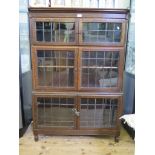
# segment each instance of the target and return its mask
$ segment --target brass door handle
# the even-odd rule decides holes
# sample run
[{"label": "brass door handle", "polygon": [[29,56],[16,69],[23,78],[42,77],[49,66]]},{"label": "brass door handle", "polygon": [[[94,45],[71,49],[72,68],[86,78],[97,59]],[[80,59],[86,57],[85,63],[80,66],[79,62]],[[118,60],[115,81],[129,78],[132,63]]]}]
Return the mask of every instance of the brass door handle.
[{"label": "brass door handle", "polygon": [[74,112],[76,116],[80,116],[80,112],[78,111],[76,110],[78,109],[73,108],[72,111]]}]

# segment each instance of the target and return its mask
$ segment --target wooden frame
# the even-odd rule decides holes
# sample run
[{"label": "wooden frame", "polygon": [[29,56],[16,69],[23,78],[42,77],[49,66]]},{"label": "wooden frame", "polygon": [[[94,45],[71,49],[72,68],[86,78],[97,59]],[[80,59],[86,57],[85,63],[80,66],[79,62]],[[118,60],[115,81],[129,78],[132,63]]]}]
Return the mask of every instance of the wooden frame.
[{"label": "wooden frame", "polygon": [[[115,137],[115,141],[118,142],[120,133],[120,122],[119,117],[121,116],[123,109],[123,79],[124,59],[126,47],[126,41],[128,24],[129,14],[129,9],[106,9],[84,8],[42,8],[44,7],[36,8],[30,7],[29,10],[30,28],[30,32],[32,63],[32,75],[33,87],[32,96],[33,104],[32,102],[33,122],[33,128],[34,138],[37,142],[38,138],[38,134],[53,135],[111,135]],[[54,128],[50,127],[39,127],[37,117],[37,110],[36,97],[49,97],[51,96],[65,97],[73,97],[75,101],[74,106],[79,113],[80,109],[80,98],[117,98],[118,100],[117,118],[116,125],[112,128],[80,128],[80,117],[75,116],[74,120],[75,124],[74,128],[64,128],[60,127]],[[106,88],[85,88],[80,86],[81,80],[81,54],[83,50],[87,50],[92,51],[96,50],[99,51],[119,51],[120,55],[118,68],[119,72],[118,76],[118,84],[116,87]],[[75,53],[74,71],[75,71],[74,81],[75,87],[69,88],[53,88],[49,86],[43,87],[38,85],[37,72],[37,50],[61,50],[59,51],[68,50],[73,50]],[[93,43],[95,42],[84,43],[82,40],[82,22],[103,22],[122,23],[121,41],[117,43],[104,42],[102,43]],[[75,42],[68,43],[64,42],[50,42],[36,41],[36,21],[46,22],[75,22]]]},{"label": "wooden frame", "polygon": [[[104,128],[105,130],[112,129],[118,129],[120,124],[119,117],[121,116],[122,110],[122,96],[116,95],[110,95],[112,96],[108,95],[99,95],[97,96],[93,95],[95,96],[89,95],[81,95],[83,94],[79,95],[78,100],[79,98],[78,102],[78,107],[80,107],[80,101],[79,100],[82,98],[96,98],[94,99],[98,98],[101,98],[108,99],[106,98],[111,99],[118,99],[118,107],[117,114],[116,119],[117,117],[116,127],[112,128]],[[78,129],[84,130],[88,129],[88,130],[91,128],[80,128]],[[98,130],[101,128],[94,128]],[[80,108],[79,109],[80,111]]]},{"label": "wooden frame", "polygon": [[124,19],[128,20],[129,16],[129,9],[118,9],[112,8],[114,9],[102,8],[66,8],[60,8],[56,7],[54,8],[50,8],[38,7],[40,8],[34,7],[29,7],[28,10],[32,13],[28,16],[31,18],[36,18],[40,17],[43,18],[47,17],[52,18],[58,17],[57,18],[65,17],[63,18],[76,18],[77,16],[77,14],[82,14],[82,18],[96,18],[96,17],[104,19]]},{"label": "wooden frame", "polygon": [[[127,35],[125,35],[126,29],[127,21],[123,19],[104,19],[98,18],[92,19],[88,18],[90,19],[80,19],[79,26],[79,44],[82,45],[97,46],[123,46],[126,40],[125,36]],[[117,43],[116,41],[116,43],[106,42],[89,42],[87,43],[83,42],[82,35],[82,25],[84,22],[99,23],[105,22],[106,24],[106,22],[115,23],[122,23],[122,30],[121,37],[121,41]]]},{"label": "wooden frame", "polygon": [[[33,98],[33,106],[35,110],[33,112],[34,128],[39,129],[43,129],[45,128],[38,127],[37,112],[37,106],[36,101],[37,103],[37,97],[57,97],[64,98],[62,97],[74,98],[75,103],[73,104],[75,109],[76,107],[77,109],[77,102],[76,97],[71,95],[72,96],[67,95],[69,96],[65,95],[60,95],[52,94],[54,95],[51,94],[49,95],[34,95]],[[77,125],[77,119],[78,118],[74,117],[75,126],[74,127],[72,130],[76,129]],[[60,128],[62,130],[66,129],[70,129],[71,130],[70,128]],[[53,128],[57,130],[58,129],[60,129],[58,128]]]},{"label": "wooden frame", "polygon": [[[58,19],[60,18],[34,18],[36,19],[31,19],[32,26],[31,27],[32,41],[33,45],[76,45],[78,42],[78,36],[76,34],[78,34],[78,24],[75,18],[64,18],[66,19],[62,18]],[[49,42],[41,41],[37,41],[36,36],[36,25],[35,23],[40,21],[43,22],[73,22],[75,23],[75,42],[66,42],[68,43],[64,42]]]},{"label": "wooden frame", "polygon": [[[33,89],[36,90],[40,90],[44,89],[44,91],[56,91],[56,90],[58,91],[67,90],[65,91],[69,90],[71,91],[76,90],[77,86],[77,69],[76,71],[77,65],[77,53],[78,55],[77,50],[79,50],[75,47],[61,47],[57,46],[59,47],[45,46],[32,46],[32,64],[33,80]],[[63,87],[59,88],[53,88],[53,89],[49,86],[50,87],[44,86],[39,86],[38,82],[37,73],[37,55],[36,57],[37,50],[49,50],[62,51],[62,52],[67,50],[71,50],[74,51],[75,55],[75,59],[74,66],[75,70],[74,71],[74,86],[69,88],[64,87],[63,89]]]},{"label": "wooden frame", "polygon": [[[78,66],[78,91],[96,91],[100,92],[98,91],[105,92],[115,92],[122,91],[122,82],[123,78],[124,58],[124,48],[116,47],[80,47],[79,51]],[[118,80],[117,87],[107,88],[84,88],[84,87],[82,88],[80,84],[81,84],[81,65],[82,67],[81,62],[81,55],[82,51],[85,51],[83,50],[94,51],[119,51],[120,55],[120,57],[118,69],[119,71],[118,76]]]},{"label": "wooden frame", "polygon": [[[38,134],[57,135],[106,135],[110,134],[116,137],[118,137],[120,133],[120,123],[119,117],[121,116],[123,107],[123,100],[122,95],[117,94],[109,95],[95,95],[93,96],[89,94],[85,94],[84,96],[81,92],[77,97],[75,94],[72,94],[68,93],[68,95],[56,94],[37,94],[33,95],[33,131],[36,138],[38,139]],[[80,99],[83,98],[95,98],[114,99],[118,99],[118,105],[116,126],[112,128],[81,128],[80,125],[80,117],[76,117],[74,118],[75,124],[74,128],[61,128],[43,127],[45,128],[38,127],[37,112],[37,107],[36,100],[37,102],[37,97],[61,97],[61,98],[65,97],[69,97],[74,98],[75,104],[74,102],[74,107],[78,110],[80,111]]]},{"label": "wooden frame", "polygon": [[[46,46],[32,46],[32,61],[33,81],[33,89],[40,90],[45,89],[45,91],[55,91],[68,90],[73,91],[71,90],[80,91],[111,91],[115,92],[123,90],[122,89],[122,82],[121,82],[123,79],[123,71],[122,73],[124,66],[123,67],[124,61],[124,49],[120,47],[85,47],[78,47],[80,48],[74,47],[69,47],[63,46],[58,47]],[[107,88],[83,88],[80,86],[81,82],[81,54],[83,50],[93,51],[97,50],[98,51],[119,51],[120,55],[119,65],[118,67],[119,71],[118,75],[118,82],[117,87]],[[74,81],[74,88],[68,88],[64,87],[59,88],[55,88],[43,86],[39,86],[38,84],[37,71],[37,55],[36,57],[37,50],[54,50],[63,51],[70,50],[75,51],[75,63],[74,67],[75,71]]]}]

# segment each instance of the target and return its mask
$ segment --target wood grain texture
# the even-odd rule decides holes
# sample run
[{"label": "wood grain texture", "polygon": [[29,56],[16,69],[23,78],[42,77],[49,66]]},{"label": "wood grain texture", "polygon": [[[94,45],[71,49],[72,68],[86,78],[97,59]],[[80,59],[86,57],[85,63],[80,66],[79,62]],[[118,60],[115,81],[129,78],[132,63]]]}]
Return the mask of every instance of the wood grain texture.
[{"label": "wood grain texture", "polygon": [[121,128],[120,142],[119,143],[115,143],[112,136],[46,136],[40,135],[39,137],[39,141],[35,143],[33,139],[33,135],[31,127],[30,126],[27,131],[23,137],[19,139],[19,154],[22,155],[74,155],[72,154],[79,155],[134,155],[134,150],[135,148],[134,141],[132,140],[124,129],[125,128]]},{"label": "wood grain texture", "polygon": [[[129,9],[100,9],[90,8],[88,9],[82,8],[33,8],[29,7],[30,29],[31,50],[32,54],[32,71],[33,89],[32,93],[33,99],[32,109],[33,113],[33,130],[34,138],[37,142],[38,138],[38,134],[53,135],[110,135],[114,137],[116,142],[120,134],[120,124],[119,117],[121,116],[123,109],[123,79],[124,59],[126,46],[127,28],[128,21],[129,17]],[[37,115],[38,113],[37,109],[38,109],[37,97],[51,97],[54,96],[58,97],[63,96],[73,97],[75,99],[74,108],[79,112],[81,107],[80,102],[80,98],[107,98],[111,99],[118,98],[118,107],[116,115],[117,120],[115,126],[111,128],[80,128],[80,118],[75,116],[74,121],[74,129],[58,128],[38,127],[38,119]],[[75,53],[74,70],[74,86],[66,88],[65,87],[55,88],[45,84],[44,86],[40,86],[38,81],[37,50],[55,50],[60,51],[71,50]],[[81,74],[82,62],[81,64],[82,52],[86,50],[91,52],[96,51],[119,51],[120,55],[118,65],[118,81],[116,86],[104,87],[81,87]],[[36,21],[47,22],[75,22],[75,38],[74,42],[65,42],[62,40],[52,42],[41,41],[37,41],[36,32]],[[121,23],[122,25],[120,41],[118,42],[114,40],[111,43],[110,41],[94,42],[95,41],[88,42],[84,42],[83,35],[82,24],[85,22],[100,22],[104,23],[108,22],[115,23]],[[58,154],[62,152],[61,149],[51,150],[53,154]],[[105,155],[112,155],[112,152],[105,152],[101,149],[102,151],[98,152],[98,154],[103,151]],[[34,152],[31,150],[34,154],[48,154],[45,152]],[[74,147],[70,153],[75,151],[78,152]],[[83,151],[79,153],[86,154],[88,153]],[[94,153],[92,149],[92,154],[95,155],[95,151]],[[119,155],[121,155],[121,152],[118,152]],[[117,155],[117,150],[116,152],[113,152]],[[31,153],[25,153],[27,154],[31,155]],[[112,38],[114,39],[114,33]],[[93,75],[91,73],[91,78]],[[80,14],[80,17],[77,15]],[[129,150],[129,154],[131,153]],[[66,154],[70,154],[66,152]]]}]

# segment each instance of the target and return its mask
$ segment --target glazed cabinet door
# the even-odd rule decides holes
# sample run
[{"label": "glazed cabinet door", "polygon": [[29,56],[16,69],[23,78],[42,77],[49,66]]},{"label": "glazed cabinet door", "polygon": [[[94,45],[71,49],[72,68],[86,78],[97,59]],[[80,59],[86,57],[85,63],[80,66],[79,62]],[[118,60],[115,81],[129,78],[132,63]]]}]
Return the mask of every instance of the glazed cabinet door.
[{"label": "glazed cabinet door", "polygon": [[43,47],[32,47],[32,56],[33,76],[33,89],[38,89],[46,91],[53,90],[53,91],[66,90],[75,90],[77,86],[77,74],[76,70],[77,66],[77,49],[75,48],[71,48],[63,47],[65,48]]},{"label": "glazed cabinet door", "polygon": [[113,46],[124,46],[126,36],[125,32],[126,26],[126,21],[124,20],[108,19],[102,20],[104,19],[81,19],[79,25],[79,38],[80,44],[87,45],[99,45],[104,46],[102,45]]},{"label": "glazed cabinet door", "polygon": [[122,48],[107,48],[103,47],[105,48],[81,48],[79,55],[79,67],[78,65],[79,71],[79,90],[90,91],[118,91],[122,90],[123,69],[124,67],[124,53]]},{"label": "glazed cabinet door", "polygon": [[79,119],[79,125],[80,129],[84,129],[89,128],[93,129],[96,128],[117,128],[119,124],[119,120],[118,119],[121,114],[121,108],[122,104],[121,102],[121,98],[117,96],[92,96],[82,96],[80,97],[79,98],[80,105],[79,110],[80,114]]},{"label": "glazed cabinet door", "polygon": [[46,45],[52,45],[50,44],[57,45],[71,45],[76,44],[78,40],[78,36],[76,35],[78,30],[78,26],[76,21],[74,20],[76,19],[68,18],[59,18],[61,19],[53,18],[35,18],[31,20],[31,25],[32,29],[31,30],[32,38],[32,42],[33,44]]},{"label": "glazed cabinet door", "polygon": [[75,115],[73,111],[76,107],[76,99],[74,96],[54,95],[35,95],[33,99],[33,116],[34,124],[35,128],[59,128],[63,129],[64,128],[75,129],[76,127],[76,119]]}]

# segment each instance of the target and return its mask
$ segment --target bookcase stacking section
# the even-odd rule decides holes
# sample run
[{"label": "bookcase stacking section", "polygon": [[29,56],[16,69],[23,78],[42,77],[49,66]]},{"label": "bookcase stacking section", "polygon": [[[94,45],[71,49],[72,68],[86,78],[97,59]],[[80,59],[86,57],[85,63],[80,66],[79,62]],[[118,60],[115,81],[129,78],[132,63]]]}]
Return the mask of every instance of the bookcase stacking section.
[{"label": "bookcase stacking section", "polygon": [[29,7],[30,33],[32,69],[32,76],[33,88],[32,95],[33,101],[32,105],[33,115],[33,131],[36,142],[39,134],[50,135],[110,135],[115,137],[115,141],[118,141],[120,133],[120,124],[119,117],[121,116],[123,107],[123,81],[124,59],[126,47],[126,41],[129,10],[125,9],[113,9],[59,8],[37,8]]}]

